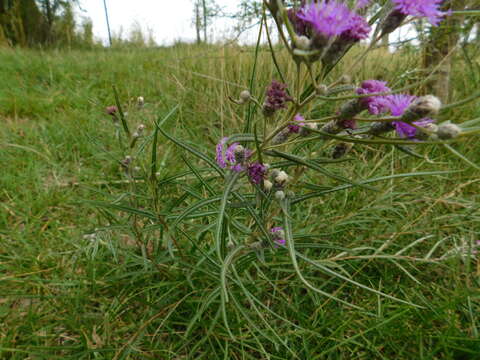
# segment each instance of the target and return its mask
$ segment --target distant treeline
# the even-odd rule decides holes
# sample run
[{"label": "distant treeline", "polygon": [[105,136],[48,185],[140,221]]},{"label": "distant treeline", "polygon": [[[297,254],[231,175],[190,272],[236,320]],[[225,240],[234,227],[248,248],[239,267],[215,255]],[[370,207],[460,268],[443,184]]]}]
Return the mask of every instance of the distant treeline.
[{"label": "distant treeline", "polygon": [[86,19],[80,24],[77,25],[73,7],[77,4],[77,0],[0,0],[0,45],[30,47],[46,47],[57,46],[61,47],[76,46],[95,46],[92,28],[92,24],[90,20]]}]

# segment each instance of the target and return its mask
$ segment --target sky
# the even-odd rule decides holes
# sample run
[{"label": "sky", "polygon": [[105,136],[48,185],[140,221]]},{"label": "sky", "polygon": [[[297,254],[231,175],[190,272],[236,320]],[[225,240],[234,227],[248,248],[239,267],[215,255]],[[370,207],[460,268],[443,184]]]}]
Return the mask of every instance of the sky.
[{"label": "sky", "polygon": [[[168,45],[177,40],[194,41],[196,36],[192,20],[193,16],[193,0],[106,0],[109,16],[111,30],[117,34],[123,26],[123,34],[126,35],[134,22],[138,22],[144,30],[151,29],[158,45]],[[108,37],[103,0],[80,0],[81,8],[86,11],[80,12],[80,16],[89,17],[93,23],[95,36],[106,42]],[[209,34],[210,40],[219,40],[225,37],[226,33],[231,27],[227,20],[217,20],[214,31]],[[217,0],[217,4],[230,12],[235,12],[239,0]],[[252,33],[242,39],[247,42]]]},{"label": "sky", "polygon": [[[193,6],[194,0],[106,0],[112,33],[118,34],[123,27],[123,37],[127,36],[129,31],[135,22],[139,23],[146,35],[151,30],[157,45],[170,45],[178,40],[190,42],[195,41],[196,36],[193,21]],[[83,11],[79,11],[79,17],[89,17],[93,23],[93,29],[95,37],[102,40],[107,46],[108,36],[103,0],[79,0]],[[214,41],[233,38],[232,27],[232,20],[216,19],[215,24],[209,31],[209,41]],[[395,41],[415,37],[415,32],[410,27],[405,27],[392,34],[391,41]],[[230,13],[236,12],[239,0],[216,0],[217,4],[223,8],[225,12]],[[239,39],[241,43],[253,44],[256,40],[259,28],[254,28],[247,32]]]}]

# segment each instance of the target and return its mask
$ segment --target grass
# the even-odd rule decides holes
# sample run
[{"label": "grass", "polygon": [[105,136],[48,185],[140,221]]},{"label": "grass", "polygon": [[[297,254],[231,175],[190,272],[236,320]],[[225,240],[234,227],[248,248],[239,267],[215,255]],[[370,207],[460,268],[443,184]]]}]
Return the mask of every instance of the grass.
[{"label": "grass", "polygon": [[[77,52],[39,52],[23,50],[0,51],[0,121],[0,153],[2,168],[0,175],[0,355],[2,359],[380,359],[480,359],[478,274],[478,257],[458,256],[431,262],[415,261],[439,243],[431,258],[436,259],[456,246],[474,243],[480,235],[479,187],[478,172],[440,146],[428,146],[418,150],[434,162],[414,158],[388,145],[356,147],[350,161],[328,165],[329,170],[358,180],[421,171],[462,170],[454,173],[429,176],[391,178],[375,184],[378,193],[357,187],[318,197],[293,208],[291,219],[297,250],[325,267],[356,281],[417,306],[379,296],[326,273],[308,262],[299,260],[299,267],[308,282],[362,309],[354,309],[308,290],[296,275],[286,250],[266,251],[263,258],[241,252],[226,274],[229,302],[221,308],[220,268],[197,251],[215,251],[207,232],[215,218],[209,215],[215,204],[202,207],[203,216],[185,219],[175,236],[183,253],[173,259],[160,241],[163,227],[141,215],[93,205],[88,200],[118,205],[128,204],[144,212],[153,212],[152,188],[143,183],[126,184],[118,163],[129,152],[119,147],[112,121],[104,112],[105,106],[114,104],[112,84],[117,88],[131,128],[145,122],[149,137],[154,131],[153,119],[163,119],[176,105],[179,109],[164,123],[165,130],[213,157],[212,149],[221,136],[243,131],[245,110],[226,100],[248,86],[253,49],[178,46],[166,49]],[[222,194],[224,184],[201,170],[195,175],[160,183],[158,211],[172,219],[180,213],[175,208],[185,209],[210,193]],[[420,73],[406,72],[419,61],[415,52],[398,56],[379,53],[362,67],[357,79],[382,77],[400,87],[422,77]],[[206,165],[158,134],[158,169],[160,181],[185,168],[181,155],[195,168]],[[265,49],[261,49],[253,94],[260,96],[275,72]],[[456,100],[473,93],[477,84],[462,66],[457,66],[452,80]],[[325,189],[339,183],[309,170],[297,184],[300,192]],[[460,122],[480,116],[479,105],[475,101],[442,116]],[[475,137],[454,147],[477,164],[480,159]],[[142,174],[149,174],[149,141],[141,153],[142,142],[133,154]],[[310,144],[302,151],[328,157],[332,143]],[[284,53],[278,57],[288,79],[293,77],[294,67],[288,64]],[[372,259],[367,256],[383,245],[385,259]],[[331,113],[333,105],[310,109],[320,116]],[[144,110],[136,109],[135,98],[141,95],[147,100]],[[421,237],[422,241],[400,254],[405,258],[391,257]],[[273,211],[270,218],[281,223],[281,212]],[[243,220],[243,209],[229,210]]]}]

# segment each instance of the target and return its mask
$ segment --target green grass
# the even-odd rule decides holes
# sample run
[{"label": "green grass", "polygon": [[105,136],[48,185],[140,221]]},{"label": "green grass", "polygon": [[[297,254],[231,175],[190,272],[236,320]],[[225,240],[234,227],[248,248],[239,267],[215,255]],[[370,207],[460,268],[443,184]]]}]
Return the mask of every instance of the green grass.
[{"label": "green grass", "polygon": [[[357,187],[313,199],[293,208],[291,219],[297,250],[313,260],[362,284],[418,306],[410,305],[366,291],[299,259],[299,266],[306,279],[317,287],[361,308],[357,310],[308,290],[297,277],[286,250],[266,251],[263,263],[252,254],[241,253],[227,274],[229,302],[221,309],[220,268],[199,255],[198,250],[214,252],[213,240],[204,230],[214,223],[215,216],[186,219],[174,236],[183,252],[172,259],[162,241],[162,224],[118,209],[92,206],[87,200],[128,205],[142,211],[174,216],[211,192],[222,193],[224,184],[211,174],[199,171],[202,181],[192,175],[159,186],[158,209],[153,209],[152,188],[144,183],[127,184],[118,163],[129,151],[120,148],[112,121],[103,109],[115,103],[111,85],[116,86],[131,129],[145,122],[148,136],[154,133],[154,120],[163,119],[176,105],[179,109],[164,123],[165,130],[213,157],[213,147],[221,136],[243,131],[245,110],[227,101],[248,86],[253,63],[253,49],[179,46],[170,49],[75,52],[44,52],[8,50],[0,51],[0,159],[0,322],[0,359],[11,359],[367,359],[480,359],[479,320],[479,258],[455,256],[442,261],[437,258],[459,244],[469,244],[480,239],[479,174],[441,146],[427,146],[418,150],[434,162],[414,158],[388,145],[356,147],[348,162],[327,165],[329,170],[356,180],[422,171],[463,170],[443,175],[393,178],[375,183],[378,193]],[[380,53],[363,66],[356,80],[381,76],[398,87],[413,82],[418,75],[399,76],[418,62],[416,54],[393,56]],[[185,168],[181,154],[197,169],[206,165],[158,134],[158,170],[163,180]],[[277,75],[266,51],[261,50],[253,93],[261,97],[266,84]],[[471,95],[478,85],[463,66],[457,66],[452,79],[455,99]],[[340,184],[309,170],[298,182],[298,193]],[[442,115],[459,123],[480,116],[478,101]],[[373,259],[361,257],[386,244],[384,254],[394,254],[422,237],[426,239],[401,254],[404,259]],[[150,171],[150,140],[147,136],[143,154],[141,141],[133,154],[144,175]],[[480,164],[480,153],[475,137],[453,147],[471,160]],[[332,142],[307,145],[302,154],[330,155]],[[294,67],[287,64],[285,53],[279,57],[288,79],[293,77]],[[430,263],[411,260],[422,257],[439,241]],[[320,116],[329,115],[334,105],[310,109]],[[146,98],[146,108],[137,110],[134,99],[140,95]],[[282,223],[279,209],[269,214],[274,221]],[[243,209],[228,211],[244,220]],[[204,213],[215,209],[215,204],[200,208]],[[94,240],[83,236],[95,232]]]}]

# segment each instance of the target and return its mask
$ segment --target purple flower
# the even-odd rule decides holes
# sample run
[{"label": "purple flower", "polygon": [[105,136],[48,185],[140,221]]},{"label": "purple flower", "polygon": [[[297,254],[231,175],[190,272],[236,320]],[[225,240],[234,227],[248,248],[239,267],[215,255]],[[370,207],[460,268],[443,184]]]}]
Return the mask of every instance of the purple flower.
[{"label": "purple flower", "polygon": [[345,4],[334,1],[329,1],[324,0],[317,2],[306,3],[297,14],[298,17],[311,25],[316,32],[327,37],[332,37],[340,35],[344,31],[349,30],[349,22],[351,15],[351,11]]},{"label": "purple flower", "polygon": [[350,40],[357,41],[368,38],[371,28],[365,19],[361,16],[357,14],[354,14],[351,16],[349,28],[343,32],[342,31],[341,37]]},{"label": "purple flower", "polygon": [[286,242],[286,241],[284,238],[284,231],[282,227],[274,227],[269,231],[272,233],[273,239],[276,244],[276,247],[281,246],[279,245],[285,246]]},{"label": "purple flower", "polygon": [[227,165],[224,158],[224,147],[227,141],[228,141],[228,137],[225,137],[221,139],[221,140],[216,146],[216,161],[220,168],[225,168],[228,166]]},{"label": "purple flower", "polygon": [[266,97],[265,101],[263,105],[263,110],[266,116],[270,116],[274,114],[276,110],[282,109],[286,107],[286,102],[293,99],[288,95],[286,91],[287,85],[277,81],[273,80],[267,89],[266,93]]},{"label": "purple flower", "polygon": [[265,174],[267,170],[267,167],[260,163],[256,162],[248,165],[247,169],[247,173],[249,178],[252,183],[257,184],[261,184],[264,178]]},{"label": "purple flower", "polygon": [[[395,127],[395,129],[398,135],[403,138],[413,139],[416,137],[418,129],[411,125],[407,123],[399,121],[393,121],[392,123]],[[424,119],[417,121],[412,122],[412,125],[413,124],[420,127],[424,127],[429,124],[434,122],[434,120],[428,118],[424,118]]]},{"label": "purple flower", "polygon": [[304,5],[297,13],[297,17],[310,25],[316,33],[325,37],[329,38],[341,35],[349,39],[356,40],[365,39],[370,31],[370,27],[363,17],[350,10],[346,4],[333,0],[322,0],[317,2],[311,2]]},{"label": "purple flower", "polygon": [[117,106],[116,106],[112,105],[114,106],[109,106],[105,108],[105,112],[109,115],[113,116],[117,113],[118,109]]},{"label": "purple flower", "polygon": [[[411,95],[405,94],[393,94],[385,97],[386,102],[385,103],[388,108],[393,116],[402,116],[405,111],[416,98],[416,97]],[[412,139],[416,137],[417,133],[417,128],[405,122],[399,121],[393,121],[392,124],[393,124],[398,135],[403,138],[407,138]],[[416,126],[423,127],[435,121],[429,118],[425,118],[418,121],[411,122]]]},{"label": "purple flower", "polygon": [[229,146],[225,152],[225,157],[228,162],[233,163],[236,161],[235,156],[235,151],[236,147],[240,144],[235,142]]},{"label": "purple flower", "polygon": [[297,35],[304,36],[308,36],[309,24],[304,20],[299,17],[298,16],[298,11],[293,8],[292,8],[287,11],[287,15],[294,28],[294,30]]},{"label": "purple flower", "polygon": [[[376,96],[366,97],[360,98],[359,102],[362,108],[366,109],[373,115],[377,115],[381,113],[386,110],[385,101],[385,96],[378,95]],[[373,80],[367,80],[362,83],[360,88],[357,88],[356,93],[359,95],[365,95],[369,94],[376,93],[390,92],[392,90],[386,86],[387,83],[383,81]]]},{"label": "purple flower", "polygon": [[444,0],[392,0],[395,5],[395,10],[396,10],[405,15],[410,15],[418,17],[426,17],[433,26],[437,26],[442,19],[444,17],[450,14],[450,12],[446,12],[439,10]]},{"label": "purple flower", "polygon": [[405,94],[392,94],[394,95],[389,95],[385,97],[387,107],[390,111],[392,116],[401,116],[408,107],[417,97],[411,95]]},{"label": "purple flower", "polygon": [[225,149],[225,145],[226,145],[228,141],[228,137],[224,137],[216,146],[216,161],[220,168],[226,168],[229,163],[231,170],[238,172],[245,170],[244,164],[248,158],[251,154],[251,150],[245,149],[237,143],[232,144]]},{"label": "purple flower", "polygon": [[294,118],[294,121],[297,123],[289,124],[288,127],[288,132],[291,133],[299,133],[302,126],[303,126],[306,124],[302,121],[305,121],[305,118],[300,114],[296,114]]}]

